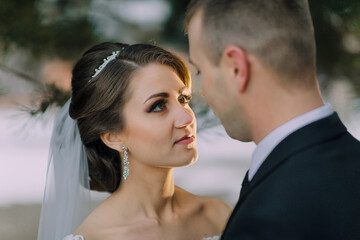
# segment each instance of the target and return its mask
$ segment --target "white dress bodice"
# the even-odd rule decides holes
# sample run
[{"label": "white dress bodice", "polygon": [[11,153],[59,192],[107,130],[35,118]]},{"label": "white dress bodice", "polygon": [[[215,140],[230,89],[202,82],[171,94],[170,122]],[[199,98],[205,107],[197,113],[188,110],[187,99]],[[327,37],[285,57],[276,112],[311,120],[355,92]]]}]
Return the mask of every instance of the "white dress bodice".
[{"label": "white dress bodice", "polygon": [[[66,236],[63,240],[85,240],[83,236],[81,235],[77,235],[75,236],[71,234],[71,235]],[[217,236],[205,238],[202,240],[220,240],[221,235],[219,236]]]},{"label": "white dress bodice", "polygon": [[84,237],[81,235],[77,235],[75,236],[71,234],[71,235],[66,236],[63,240],[84,240]]}]

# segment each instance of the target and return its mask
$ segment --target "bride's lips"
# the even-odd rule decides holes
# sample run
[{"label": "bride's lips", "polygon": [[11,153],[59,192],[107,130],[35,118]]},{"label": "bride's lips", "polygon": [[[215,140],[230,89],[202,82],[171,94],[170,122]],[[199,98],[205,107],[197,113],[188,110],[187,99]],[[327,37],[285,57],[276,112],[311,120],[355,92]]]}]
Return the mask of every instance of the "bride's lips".
[{"label": "bride's lips", "polygon": [[190,143],[194,142],[194,136],[191,134],[187,134],[181,138],[174,143],[175,144],[192,144]]}]

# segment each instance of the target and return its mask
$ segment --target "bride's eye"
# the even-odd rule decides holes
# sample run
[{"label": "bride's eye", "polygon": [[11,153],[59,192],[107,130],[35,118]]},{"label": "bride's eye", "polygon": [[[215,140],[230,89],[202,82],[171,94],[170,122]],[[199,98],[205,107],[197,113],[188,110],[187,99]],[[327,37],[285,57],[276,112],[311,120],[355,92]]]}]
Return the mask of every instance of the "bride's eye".
[{"label": "bride's eye", "polygon": [[157,101],[152,105],[151,104],[150,110],[149,108],[148,112],[161,112],[165,110],[166,110],[166,102],[167,104],[166,100],[162,99]]},{"label": "bride's eye", "polygon": [[188,103],[189,103],[192,97],[191,95],[180,95],[178,99],[179,103],[183,104]]}]

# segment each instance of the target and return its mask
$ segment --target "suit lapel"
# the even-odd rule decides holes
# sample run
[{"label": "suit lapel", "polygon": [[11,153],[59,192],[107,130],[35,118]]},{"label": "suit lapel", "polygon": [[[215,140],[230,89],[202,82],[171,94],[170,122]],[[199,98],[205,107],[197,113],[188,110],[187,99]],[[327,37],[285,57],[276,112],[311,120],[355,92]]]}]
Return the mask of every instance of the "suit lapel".
[{"label": "suit lapel", "polygon": [[247,171],[242,183],[241,191],[240,192],[240,196],[243,195],[250,183],[248,179],[248,172],[250,171]]},{"label": "suit lapel", "polygon": [[262,164],[245,190],[241,192],[238,204],[240,204],[248,195],[255,188],[271,174],[283,163],[292,156],[310,147],[338,136],[345,133],[346,129],[335,112],[330,116],[312,123],[298,130],[291,134],[278,144]]}]

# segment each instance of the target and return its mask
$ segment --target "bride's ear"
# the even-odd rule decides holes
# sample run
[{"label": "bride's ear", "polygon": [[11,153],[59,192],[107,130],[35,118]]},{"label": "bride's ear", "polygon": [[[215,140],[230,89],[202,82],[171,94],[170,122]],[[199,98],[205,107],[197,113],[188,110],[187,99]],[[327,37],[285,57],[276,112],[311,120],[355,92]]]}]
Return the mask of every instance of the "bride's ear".
[{"label": "bride's ear", "polygon": [[120,134],[118,133],[113,133],[107,132],[109,133],[104,133],[100,135],[100,137],[104,144],[110,148],[119,151],[117,152],[122,152],[123,150],[121,149],[123,145],[123,142]]}]

